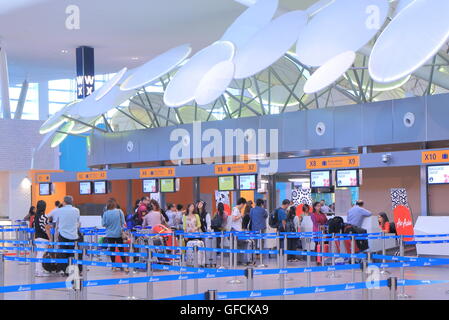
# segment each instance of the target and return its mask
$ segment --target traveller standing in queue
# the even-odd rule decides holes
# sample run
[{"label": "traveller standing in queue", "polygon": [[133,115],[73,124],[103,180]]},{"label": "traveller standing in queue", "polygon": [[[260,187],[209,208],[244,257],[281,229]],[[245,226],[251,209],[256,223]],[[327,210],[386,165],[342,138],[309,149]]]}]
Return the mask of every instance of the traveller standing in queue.
[{"label": "traveller standing in queue", "polygon": [[178,230],[183,230],[183,221],[182,223],[184,212],[184,206],[181,204],[177,204],[176,207],[175,225],[175,229]]},{"label": "traveller standing in queue", "polygon": [[[286,232],[287,226],[287,213],[286,211],[290,204],[290,200],[286,199],[284,199],[280,208],[276,209],[277,218],[278,224],[277,231],[280,232]],[[282,236],[280,239],[280,248],[284,248],[284,239]]]},{"label": "traveller standing in queue", "polygon": [[251,225],[250,212],[253,206],[253,203],[250,199],[246,204],[244,209],[244,213],[242,221],[242,229],[245,230],[251,230]]},{"label": "traveller standing in queue", "polygon": [[325,201],[324,199],[320,201],[321,208],[321,212],[327,215],[328,214],[332,211],[331,210],[329,206],[327,206]]},{"label": "traveller standing in queue", "polygon": [[352,207],[348,212],[347,216],[347,220],[348,224],[359,227],[362,227],[364,219],[368,217],[372,216],[372,213],[364,208],[363,209],[364,204],[363,200],[357,200],[355,206]]},{"label": "traveller standing in queue", "polygon": [[268,213],[266,209],[264,207],[265,202],[264,200],[260,198],[256,200],[256,205],[253,209],[252,207],[249,214],[251,222],[251,226],[250,230],[256,232],[265,233],[267,225],[266,226],[266,221],[268,217]]},{"label": "traveller standing in queue", "polygon": [[[48,223],[48,219],[45,213],[46,209],[46,202],[40,199],[37,203],[37,208],[35,217],[33,225],[34,231],[34,235],[36,243],[36,247],[42,249],[47,247],[46,242],[49,242],[51,238],[50,228],[51,228],[50,224]],[[44,270],[41,263],[37,262],[35,265],[35,277],[45,277],[50,275],[50,273]],[[43,259],[44,251],[37,251],[36,259]]]},{"label": "traveller standing in queue", "polygon": [[313,232],[322,232],[326,231],[324,229],[328,219],[327,218],[326,214],[324,214],[321,210],[321,203],[316,201],[313,205],[313,211],[311,215],[311,217],[313,225]]},{"label": "traveller standing in queue", "polygon": [[137,215],[135,223],[136,225],[140,225],[140,227],[143,223],[143,218],[149,211],[150,198],[147,196],[145,196],[141,198],[140,204],[137,210]]},{"label": "traveller standing in queue", "polygon": [[233,208],[231,216],[231,223],[230,225],[231,231],[242,231],[242,221],[244,214],[241,212],[243,208],[246,204],[247,202],[245,198],[239,198],[237,202],[237,205]]},{"label": "traveller standing in queue", "polygon": [[206,209],[207,203],[201,200],[197,202],[196,207],[195,209],[197,214],[199,215],[201,223],[201,231],[204,232],[212,232],[211,223],[211,217],[209,213],[208,213]]},{"label": "traveller standing in queue", "polygon": [[144,227],[148,226],[155,227],[153,226],[158,225],[162,224],[166,225],[165,220],[161,212],[161,209],[158,202],[156,200],[152,199],[150,202],[151,211],[148,212],[143,218],[143,222],[142,226]]},{"label": "traveller standing in queue", "polygon": [[168,221],[168,227],[172,229],[176,229],[176,219],[177,213],[176,208],[174,204],[168,204],[166,214],[169,220]]},{"label": "traveller standing in queue", "polygon": [[[80,213],[79,209],[73,206],[73,197],[69,195],[64,197],[63,206],[54,217],[54,222],[56,223],[59,233],[58,242],[76,242],[79,238],[78,232],[80,224]],[[64,272],[67,276],[67,263],[61,263],[59,272]],[[75,255],[72,253],[61,253],[62,256],[59,258],[67,259]],[[61,245],[59,249],[68,249],[73,250],[75,246],[71,245]],[[79,264],[79,270],[82,271],[82,266]]]},{"label": "traveller standing in queue", "polygon": [[[125,219],[123,211],[119,209],[116,200],[113,198],[109,198],[106,204],[106,210],[103,215],[102,220],[102,226],[106,228],[105,243],[112,244],[123,244],[123,239],[122,234],[125,224]],[[110,257],[112,262],[114,263],[115,256],[111,255]],[[110,247],[111,252],[115,252],[115,247]],[[124,252],[124,247],[119,247],[120,252]],[[118,268],[113,267],[112,271],[118,270]]]},{"label": "traveller standing in queue", "polygon": [[191,204],[187,205],[187,209],[185,214],[183,217],[183,228],[184,232],[189,233],[193,233],[200,232],[201,230],[201,223],[199,215],[195,213],[195,206],[192,202]]}]

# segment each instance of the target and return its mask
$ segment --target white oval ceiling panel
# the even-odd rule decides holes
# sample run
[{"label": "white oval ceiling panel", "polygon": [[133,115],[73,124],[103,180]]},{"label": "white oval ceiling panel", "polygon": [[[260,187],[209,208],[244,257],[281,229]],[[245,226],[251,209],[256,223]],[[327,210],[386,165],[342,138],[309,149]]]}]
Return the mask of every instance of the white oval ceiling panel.
[{"label": "white oval ceiling panel", "polygon": [[41,134],[45,134],[56,129],[66,122],[68,120],[62,116],[71,110],[81,101],[77,100],[70,103],[65,106],[60,110],[54,114],[48,119],[43,123],[39,130],[40,135]]},{"label": "white oval ceiling panel", "polygon": [[151,60],[136,69],[122,84],[120,88],[125,91],[128,90],[138,89],[148,84],[176,68],[181,63],[191,54],[191,45],[185,44],[171,49]]},{"label": "white oval ceiling panel", "polygon": [[351,51],[347,51],[331,59],[314,72],[311,76],[307,81],[304,87],[304,92],[308,94],[315,93],[325,88],[330,85],[341,77],[351,66],[354,63],[356,56],[355,52]]},{"label": "white oval ceiling panel", "polygon": [[389,0],[336,0],[335,1],[317,13],[300,33],[296,48],[296,53],[300,61],[304,64],[311,66],[320,66],[339,54],[348,51],[352,51],[356,52],[373,38],[383,25],[388,14],[389,8]]},{"label": "white oval ceiling panel", "polygon": [[241,14],[226,31],[221,40],[231,41],[236,46],[237,50],[248,42],[256,33],[270,22],[276,12],[278,5],[278,0],[260,0],[252,5]]},{"label": "white oval ceiling panel", "polygon": [[95,100],[97,101],[101,99],[116,86],[123,77],[127,70],[126,66],[118,72],[109,80],[101,87],[97,90],[96,89],[97,95],[96,93]]},{"label": "white oval ceiling panel", "polygon": [[223,94],[231,82],[233,78],[234,74],[234,65],[232,61],[224,61],[217,64],[208,71],[201,80],[196,90],[195,94],[195,98],[196,102],[200,105],[205,105],[210,103],[214,101]]},{"label": "white oval ceiling panel", "polygon": [[402,11],[409,5],[416,0],[397,0],[397,2],[398,2],[394,12],[394,15],[392,16],[396,16],[397,15]]},{"label": "white oval ceiling panel", "polygon": [[271,22],[257,33],[245,46],[238,50],[234,59],[235,69],[235,78],[240,79],[249,77],[265,69],[282,57],[291,47],[295,42],[301,29],[307,24],[307,14],[303,11],[293,11],[282,15]]},{"label": "white oval ceiling panel", "polygon": [[445,0],[415,0],[398,14],[386,28],[379,37],[372,51],[369,62],[369,73],[374,80],[383,83],[396,81],[412,73],[425,64],[428,60],[434,56],[445,43],[449,36],[449,19],[447,19],[447,12],[449,12],[449,1]]},{"label": "white oval ceiling panel", "polygon": [[230,61],[233,59],[235,52],[235,47],[230,41],[218,41],[196,53],[185,65],[180,68],[168,84],[164,94],[164,103],[170,107],[179,107],[193,100],[194,100],[196,91],[200,82],[205,75],[217,64],[224,61]]},{"label": "white oval ceiling panel", "polygon": [[309,17],[311,17],[315,15],[324,9],[335,1],[337,0],[319,0],[319,1],[313,4],[309,7],[306,9],[306,13],[307,13]]}]

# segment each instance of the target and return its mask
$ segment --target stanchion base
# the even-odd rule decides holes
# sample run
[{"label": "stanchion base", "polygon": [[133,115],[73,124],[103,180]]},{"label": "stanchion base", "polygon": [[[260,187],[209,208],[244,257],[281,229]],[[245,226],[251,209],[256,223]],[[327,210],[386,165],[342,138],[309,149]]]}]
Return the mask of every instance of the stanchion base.
[{"label": "stanchion base", "polygon": [[227,268],[225,266],[221,266],[217,269],[222,269],[222,270]]},{"label": "stanchion base", "polygon": [[138,298],[134,296],[130,297],[126,297],[126,300],[138,300]]},{"label": "stanchion base", "polygon": [[411,297],[412,296],[405,294],[407,293],[399,293],[398,295],[397,293],[397,298],[400,299],[410,299]]},{"label": "stanchion base", "polygon": [[388,275],[392,274],[390,272],[384,269],[380,271],[380,274]]},{"label": "stanchion base", "polygon": [[264,264],[260,264],[256,266],[259,268],[266,268],[269,266]]}]

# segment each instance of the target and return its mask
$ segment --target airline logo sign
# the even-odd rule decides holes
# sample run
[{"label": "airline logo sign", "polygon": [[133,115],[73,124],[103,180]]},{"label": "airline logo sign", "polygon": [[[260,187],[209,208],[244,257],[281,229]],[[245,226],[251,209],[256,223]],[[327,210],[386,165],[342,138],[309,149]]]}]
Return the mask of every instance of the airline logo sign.
[{"label": "airline logo sign", "polygon": [[233,164],[215,165],[215,174],[218,175],[231,174],[252,173],[257,173],[258,168],[256,163],[243,163],[239,164]]},{"label": "airline logo sign", "polygon": [[78,172],[77,175],[77,180],[80,181],[102,180],[106,180],[107,178],[107,172],[105,171],[94,171],[90,172]]},{"label": "airline logo sign", "polygon": [[50,182],[50,175],[48,174],[40,174],[38,175],[37,176],[37,182],[40,183]]},{"label": "airline logo sign", "polygon": [[175,168],[173,167],[169,167],[167,168],[155,168],[141,169],[140,172],[140,178],[148,178],[167,177],[174,177],[176,172]]},{"label": "airline logo sign", "polygon": [[334,157],[316,158],[312,158],[306,159],[306,168],[310,170],[321,169],[345,168],[358,167],[360,166],[360,156],[346,156]]},{"label": "airline logo sign", "polygon": [[437,151],[423,151],[422,154],[422,163],[440,163],[449,162],[449,150],[439,150]]}]

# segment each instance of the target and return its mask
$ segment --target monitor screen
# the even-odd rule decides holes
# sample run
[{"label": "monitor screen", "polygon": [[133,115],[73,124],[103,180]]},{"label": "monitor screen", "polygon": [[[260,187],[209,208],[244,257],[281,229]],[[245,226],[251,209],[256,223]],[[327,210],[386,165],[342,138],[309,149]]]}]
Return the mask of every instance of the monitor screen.
[{"label": "monitor screen", "polygon": [[310,183],[312,188],[316,188],[329,187],[331,186],[331,171],[327,170],[325,171],[311,171],[310,174]]},{"label": "monitor screen", "polygon": [[255,190],[257,187],[257,182],[256,175],[240,175],[239,178],[239,189],[242,190]]},{"label": "monitor screen", "polygon": [[235,176],[219,176],[218,179],[218,187],[219,191],[231,191],[235,190]]},{"label": "monitor screen", "polygon": [[359,170],[357,169],[353,169],[351,170],[337,170],[336,173],[336,181],[337,187],[358,187],[359,185]]},{"label": "monitor screen", "polygon": [[427,174],[428,184],[449,184],[449,165],[441,165],[439,166],[428,166],[427,170]]},{"label": "monitor screen", "polygon": [[92,192],[92,183],[90,182],[80,182],[79,185],[80,195],[90,195]]},{"label": "monitor screen", "polygon": [[171,178],[169,179],[160,179],[160,192],[165,193],[175,192],[175,179]]},{"label": "monitor screen", "polygon": [[94,194],[106,194],[107,192],[107,182],[105,181],[95,181],[94,184]]},{"label": "monitor screen", "polygon": [[40,183],[39,186],[39,195],[44,196],[52,195],[51,194],[51,183]]},{"label": "monitor screen", "polygon": [[150,179],[146,180],[143,180],[143,192],[146,193],[156,193],[157,191],[157,180],[155,179]]}]

